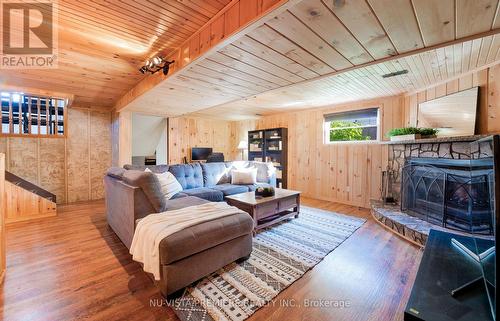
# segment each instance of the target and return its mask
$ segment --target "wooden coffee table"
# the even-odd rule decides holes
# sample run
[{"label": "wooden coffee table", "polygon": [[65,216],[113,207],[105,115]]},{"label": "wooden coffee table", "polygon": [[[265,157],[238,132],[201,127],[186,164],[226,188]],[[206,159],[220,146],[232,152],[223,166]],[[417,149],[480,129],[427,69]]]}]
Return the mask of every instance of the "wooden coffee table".
[{"label": "wooden coffee table", "polygon": [[298,217],[300,210],[300,192],[291,190],[275,188],[275,196],[265,197],[256,197],[254,192],[249,192],[227,196],[225,199],[228,204],[236,207],[250,214],[254,221],[254,234],[259,229],[263,228],[292,217]]}]

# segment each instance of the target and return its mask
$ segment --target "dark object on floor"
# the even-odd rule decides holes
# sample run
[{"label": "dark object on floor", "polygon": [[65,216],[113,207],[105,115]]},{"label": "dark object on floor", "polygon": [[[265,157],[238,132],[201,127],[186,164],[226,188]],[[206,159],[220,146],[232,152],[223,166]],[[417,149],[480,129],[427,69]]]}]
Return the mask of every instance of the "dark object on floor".
[{"label": "dark object on floor", "polygon": [[396,202],[394,198],[395,197],[387,197],[385,198],[384,199],[384,204],[392,204],[390,205],[396,204]]}]

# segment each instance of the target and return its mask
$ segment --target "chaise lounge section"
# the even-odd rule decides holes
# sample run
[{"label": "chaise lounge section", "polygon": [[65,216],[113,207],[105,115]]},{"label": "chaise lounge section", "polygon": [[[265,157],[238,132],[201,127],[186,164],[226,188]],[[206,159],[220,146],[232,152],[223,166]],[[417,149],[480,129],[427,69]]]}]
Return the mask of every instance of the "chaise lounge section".
[{"label": "chaise lounge section", "polygon": [[182,289],[188,285],[232,262],[249,257],[252,251],[252,241],[253,221],[247,213],[240,213],[196,225],[173,234],[163,239],[160,243],[160,267],[161,279],[158,285],[162,294],[166,297]]}]

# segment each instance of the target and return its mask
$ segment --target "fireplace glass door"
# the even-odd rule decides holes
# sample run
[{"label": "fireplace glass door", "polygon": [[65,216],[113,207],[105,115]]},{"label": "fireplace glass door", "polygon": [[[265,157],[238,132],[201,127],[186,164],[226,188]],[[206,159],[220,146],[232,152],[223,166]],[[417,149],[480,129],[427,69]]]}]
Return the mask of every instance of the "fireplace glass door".
[{"label": "fireplace glass door", "polygon": [[493,235],[493,224],[492,220],[493,214],[492,198],[493,174],[491,159],[474,161],[464,160],[425,158],[408,158],[402,173],[402,197],[401,202],[402,210],[427,222],[444,227],[468,233],[488,235]]}]

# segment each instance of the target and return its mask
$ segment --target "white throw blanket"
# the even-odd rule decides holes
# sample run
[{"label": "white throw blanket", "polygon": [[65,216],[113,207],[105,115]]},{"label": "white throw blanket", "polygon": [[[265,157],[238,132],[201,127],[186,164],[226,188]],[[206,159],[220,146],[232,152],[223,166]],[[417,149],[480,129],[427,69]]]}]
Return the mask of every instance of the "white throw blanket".
[{"label": "white throw blanket", "polygon": [[162,239],[186,228],[205,222],[242,212],[237,208],[222,202],[217,203],[211,202],[205,204],[187,207],[182,209],[164,212],[156,214],[151,214],[140,220],[136,228],[130,249],[130,253],[135,261],[142,263],[144,271],[154,274],[155,280],[160,280],[160,274],[159,245]]}]

